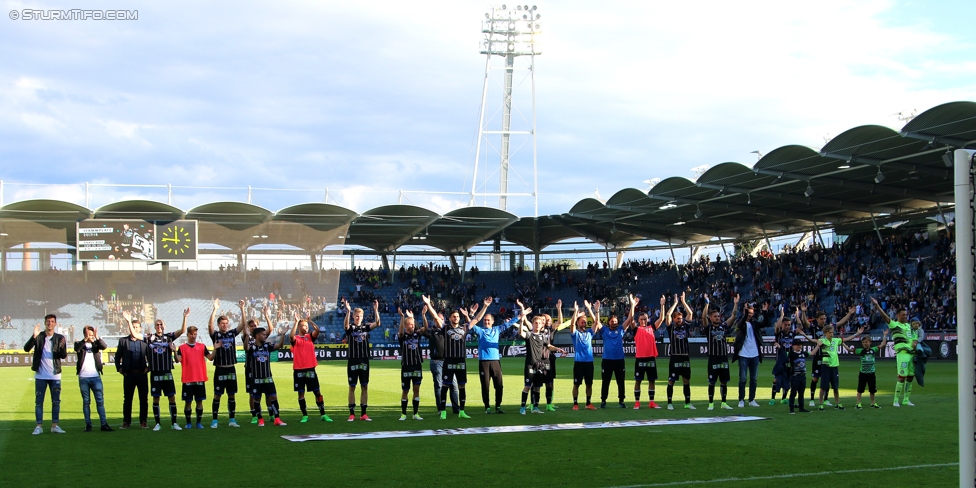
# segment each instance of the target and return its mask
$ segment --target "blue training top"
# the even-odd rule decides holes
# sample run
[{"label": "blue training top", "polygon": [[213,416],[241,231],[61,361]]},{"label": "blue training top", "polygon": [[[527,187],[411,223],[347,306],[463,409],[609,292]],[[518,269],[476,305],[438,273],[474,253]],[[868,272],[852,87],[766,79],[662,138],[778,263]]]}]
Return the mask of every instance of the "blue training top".
[{"label": "blue training top", "polygon": [[593,362],[594,360],[592,345],[593,334],[591,330],[586,330],[582,332],[578,332],[574,330],[572,333],[572,337],[574,341],[575,362]]},{"label": "blue training top", "polygon": [[470,329],[478,336],[478,352],[479,360],[500,360],[499,343],[500,335],[502,331],[507,329],[519,321],[517,316],[499,326],[494,326],[490,328],[475,325]]},{"label": "blue training top", "polygon": [[608,326],[604,326],[601,331],[603,342],[603,359],[618,360],[624,359],[623,337],[624,333],[623,327],[619,327],[615,330],[611,330]]}]

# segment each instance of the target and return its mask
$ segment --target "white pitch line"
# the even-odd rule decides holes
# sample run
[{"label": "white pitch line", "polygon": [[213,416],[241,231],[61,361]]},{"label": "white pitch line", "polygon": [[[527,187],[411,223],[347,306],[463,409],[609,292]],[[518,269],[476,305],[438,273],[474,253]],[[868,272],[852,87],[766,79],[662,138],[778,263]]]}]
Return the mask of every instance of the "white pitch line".
[{"label": "white pitch line", "polygon": [[797,473],[780,475],[749,477],[731,477],[718,479],[704,480],[695,480],[619,486],[607,487],[610,488],[645,488],[690,485],[713,483],[740,482],[798,478],[803,477],[874,472],[932,468],[958,466],[960,463],[943,463],[939,464],[927,464],[891,467],[879,468],[870,468],[846,470],[827,471],[808,473]]}]

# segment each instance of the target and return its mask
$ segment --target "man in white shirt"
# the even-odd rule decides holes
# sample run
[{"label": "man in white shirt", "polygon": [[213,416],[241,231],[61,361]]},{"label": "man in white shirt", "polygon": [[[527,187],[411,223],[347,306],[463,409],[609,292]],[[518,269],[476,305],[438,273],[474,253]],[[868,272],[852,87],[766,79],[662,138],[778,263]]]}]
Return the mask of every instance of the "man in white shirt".
[{"label": "man in white shirt", "polygon": [[736,323],[733,361],[739,361],[739,408],[743,408],[746,404],[745,397],[745,387],[748,374],[749,382],[749,396],[748,405],[754,407],[760,407],[755,398],[759,363],[763,362],[760,347],[762,340],[761,333],[758,327],[753,324],[755,313],[753,304],[746,304],[740,317]]},{"label": "man in white shirt", "polygon": [[94,395],[101,426],[100,431],[114,431],[108,424],[104,404],[103,387],[101,379],[102,369],[101,351],[107,348],[106,343],[99,337],[96,329],[90,326],[84,326],[84,339],[75,343],[74,348],[78,356],[76,367],[83,405],[83,409],[86,425],[85,432],[92,432],[91,411],[90,405],[92,393]]},{"label": "man in white shirt", "polygon": [[42,333],[40,324],[36,325],[32,336],[24,346],[25,353],[34,350],[31,369],[35,372],[35,408],[36,426],[32,434],[37,435],[43,433],[43,405],[47,390],[50,389],[52,402],[52,422],[51,433],[66,433],[59,426],[60,401],[61,385],[61,360],[65,359],[67,354],[65,337],[54,332],[57,325],[55,314],[45,316],[44,332]]}]

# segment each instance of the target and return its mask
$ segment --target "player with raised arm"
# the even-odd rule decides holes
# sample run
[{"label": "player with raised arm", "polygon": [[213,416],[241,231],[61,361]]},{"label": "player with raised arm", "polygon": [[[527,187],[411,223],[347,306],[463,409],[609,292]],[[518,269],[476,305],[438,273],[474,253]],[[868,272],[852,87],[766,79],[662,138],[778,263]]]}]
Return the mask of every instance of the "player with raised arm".
[{"label": "player with raised arm", "polygon": [[[441,392],[444,369],[444,354],[446,347],[446,338],[443,332],[444,320],[443,314],[438,313],[431,302],[428,296],[422,296],[424,307],[421,313],[430,349],[429,358],[429,369],[433,380],[434,396],[438,412],[446,411],[446,405],[441,402]],[[456,414],[459,410],[458,387],[452,382],[449,386],[449,393],[453,409]],[[435,323],[429,325],[427,317],[428,311]]]},{"label": "player with raised arm", "polygon": [[690,385],[691,369],[689,336],[690,332],[688,326],[693,318],[692,310],[686,302],[684,291],[680,297],[680,303],[685,312],[676,309],[679,303],[678,296],[675,294],[675,300],[665,316],[667,329],[669,336],[669,371],[667,392],[668,410],[674,410],[672,403],[674,384],[680,376],[683,382],[684,408],[692,410],[696,408],[691,402],[691,389]]},{"label": "player with raised arm", "polygon": [[914,406],[910,399],[915,370],[913,359],[918,343],[917,335],[908,321],[907,309],[901,307],[896,309],[896,315],[894,320],[881,308],[876,299],[872,297],[871,301],[873,306],[887,324],[891,332],[891,337],[896,355],[897,379],[893,403],[893,407],[900,407],[902,403],[898,399],[904,393],[903,403],[907,406]]},{"label": "player with raised arm", "polygon": [[726,410],[733,410],[727,403],[728,384],[730,378],[727,335],[735,317],[740,296],[736,294],[733,298],[733,308],[732,313],[728,320],[723,322],[721,318],[721,312],[716,308],[710,308],[710,301],[705,294],[706,307],[702,315],[703,327],[707,335],[707,349],[708,357],[707,361],[708,391],[709,404],[707,410],[714,410],[715,383],[720,383],[720,391],[721,399],[720,408]]},{"label": "player with raised arm", "polygon": [[426,330],[416,328],[416,323],[412,311],[408,310],[404,311],[398,308],[401,317],[397,339],[400,344],[401,372],[401,415],[399,420],[403,421],[407,419],[407,413],[408,395],[412,386],[413,391],[412,408],[414,420],[424,420],[419,414],[420,396],[420,387],[423,380],[422,369],[423,358],[420,346],[420,339],[425,336]]},{"label": "player with raised arm", "polygon": [[[208,332],[214,346],[214,382],[213,386],[214,396],[212,403],[212,417],[211,428],[217,428],[221,396],[226,393],[228,398],[227,403],[229,418],[228,427],[240,427],[235,419],[236,411],[236,394],[238,390],[238,383],[236,373],[237,356],[236,345],[236,338],[244,329],[244,319],[246,310],[244,300],[238,301],[241,309],[241,324],[236,328],[230,328],[228,316],[217,316],[220,303],[218,299],[214,299],[212,312],[208,325]],[[217,329],[213,326],[216,319]]]},{"label": "player with raised arm", "polygon": [[[819,353],[814,355],[814,363],[810,387],[810,399],[809,406],[813,407],[817,406],[816,401],[819,381],[822,375],[823,361],[827,353],[822,347]],[[828,325],[825,311],[819,311],[816,316],[814,321],[811,325],[812,329],[808,336],[814,340],[818,340],[824,338],[823,329]],[[835,323],[829,324],[833,326],[835,331],[838,330],[852,318],[856,308],[851,306],[847,315]],[[808,308],[805,302],[801,302],[800,309],[800,318],[801,326],[806,327],[810,322],[806,313]],[[827,406],[832,406],[828,399],[825,404]]]},{"label": "player with raised arm", "polygon": [[[286,426],[287,424],[280,419],[280,412],[271,367],[271,355],[283,346],[286,334],[279,332],[278,343],[266,342],[273,330],[259,327],[253,329],[245,327],[244,332],[246,337],[253,338],[253,341],[245,341],[246,347],[246,354],[252,358],[250,362],[252,383],[250,393],[255,403],[259,405],[261,396],[264,395],[269,414],[273,419],[274,426]],[[263,419],[259,418],[258,427],[265,426]]]},{"label": "player with raised arm", "polygon": [[[500,407],[502,401],[503,387],[503,377],[500,359],[499,341],[501,333],[519,321],[518,315],[511,320],[498,327],[494,326],[494,315],[486,313],[494,298],[488,295],[484,300],[482,309],[474,319],[470,319],[469,328],[478,337],[479,361],[479,375],[481,383],[482,398],[486,414],[497,413],[504,413]],[[489,382],[494,386],[494,411],[490,408],[489,399]],[[483,319],[484,326],[477,325]],[[467,312],[463,311],[467,319]]]},{"label": "player with raised arm", "polygon": [[298,396],[298,401],[302,415],[301,423],[308,423],[307,404],[305,398],[306,389],[314,394],[321,421],[332,422],[331,418],[325,413],[325,406],[316,369],[317,365],[317,358],[314,344],[319,334],[319,328],[311,319],[307,312],[304,319],[300,318],[297,307],[294,311],[294,325],[289,335],[292,347],[294,388]]},{"label": "player with raised arm", "polygon": [[[543,315],[535,315],[530,326],[523,312],[519,335],[526,340],[526,358],[524,374],[525,384],[521,397],[520,414],[526,415],[526,403],[531,389],[532,403],[532,413],[540,414],[545,413],[539,409],[540,389],[545,382],[550,364],[548,357],[551,352],[559,351],[565,355],[565,351],[552,345],[549,333],[544,330],[546,320]],[[521,303],[517,302],[521,309]]]},{"label": "player with raised arm", "polygon": [[182,391],[181,395],[184,402],[184,412],[186,423],[186,429],[193,429],[193,424],[191,420],[191,407],[195,400],[196,406],[196,425],[198,429],[203,429],[202,418],[204,411],[203,402],[206,398],[206,389],[205,384],[208,380],[206,360],[213,360],[215,356],[214,352],[209,351],[204,343],[197,343],[198,327],[191,326],[186,329],[187,342],[179,346],[176,353],[176,361],[182,365],[181,372]]},{"label": "player with raised arm", "polygon": [[[574,325],[571,335],[573,340],[574,350],[573,389],[573,411],[579,410],[578,397],[580,384],[586,384],[586,395],[585,410],[596,410],[591,402],[594,371],[594,359],[592,346],[593,332],[587,328],[587,322],[585,313],[579,310],[578,304],[574,301],[574,312],[573,317]],[[584,301],[584,305],[592,317],[592,306],[588,301]]]},{"label": "player with raised arm", "polygon": [[641,383],[646,378],[648,382],[648,408],[655,409],[660,408],[655,401],[655,387],[658,376],[656,359],[658,354],[654,330],[661,325],[664,318],[665,297],[661,297],[661,316],[654,325],[650,324],[648,315],[644,313],[639,314],[635,320],[634,313],[639,300],[632,295],[628,295],[629,305],[629,314],[624,323],[623,329],[635,328],[634,339],[636,350],[634,380],[635,378],[634,393],[635,397],[634,410],[640,409]]},{"label": "player with raised arm", "polygon": [[177,419],[176,389],[172,372],[173,366],[173,354],[177,349],[174,341],[186,331],[187,325],[187,317],[191,309],[187,308],[183,313],[182,328],[175,332],[166,333],[164,322],[160,319],[156,318],[154,332],[146,336],[144,340],[149,346],[148,360],[150,372],[150,392],[153,399],[153,411],[155,422],[154,431],[161,430],[160,419],[161,415],[159,403],[162,394],[168,397],[172,429],[180,430]]},{"label": "player with raised arm", "polygon": [[349,389],[348,396],[348,406],[350,414],[348,421],[351,422],[355,420],[355,393],[357,382],[360,386],[360,407],[361,411],[360,420],[365,421],[372,421],[367,414],[370,353],[370,331],[380,326],[381,320],[378,301],[373,300],[373,309],[376,322],[364,323],[364,312],[362,308],[353,309],[344,297],[342,303],[347,312],[344,319],[344,327],[349,349],[349,355],[347,363],[347,373]]},{"label": "player with raised arm", "polygon": [[828,393],[828,389],[832,389],[835,402],[834,408],[840,410],[845,410],[839,399],[839,359],[838,354],[844,343],[854,339],[860,334],[864,332],[864,327],[860,328],[855,334],[845,338],[840,338],[834,337],[834,328],[831,324],[823,328],[824,338],[819,341],[821,345],[821,350],[827,351],[822,369],[822,377],[823,381],[821,385],[819,411],[824,411],[824,402]]},{"label": "player with raised arm", "polygon": [[[445,348],[444,355],[444,368],[442,378],[442,386],[440,394],[440,403],[442,407],[446,405],[447,394],[452,382],[456,381],[459,391],[459,408],[458,417],[464,419],[471,418],[465,412],[466,395],[465,388],[467,379],[466,360],[466,339],[468,324],[461,326],[460,321],[460,312],[456,310],[448,314],[448,323],[438,332],[444,335]],[[439,411],[440,420],[446,420],[446,409]],[[425,303],[432,308],[428,298]]]},{"label": "player with raised arm", "polygon": [[594,318],[595,324],[594,335],[602,331],[603,351],[601,361],[601,408],[606,408],[606,401],[609,393],[610,379],[615,379],[617,385],[619,408],[626,408],[625,401],[625,386],[624,381],[625,369],[623,339],[625,329],[619,326],[619,319],[614,315],[609,315],[607,326],[602,328],[599,315],[600,303],[596,301]]},{"label": "player with raised arm", "polygon": [[884,348],[887,342],[889,329],[883,330],[883,338],[880,346],[872,346],[870,335],[865,335],[861,340],[861,347],[855,349],[855,353],[860,357],[860,366],[855,409],[859,410],[863,408],[861,402],[861,398],[866,389],[869,391],[871,405],[869,407],[877,409],[881,408],[876,401],[877,384],[876,377],[876,358]]},{"label": "player with raised arm", "polygon": [[[546,410],[555,412],[556,408],[553,403],[554,387],[554,382],[556,375],[556,366],[557,354],[549,354],[549,360],[550,364],[545,383]],[[550,341],[554,340],[557,332],[572,325],[573,320],[563,320],[562,301],[560,298],[556,303],[558,321],[554,323],[550,315],[544,314],[546,321],[544,326],[549,335]]]},{"label": "player with raised arm", "polygon": [[[787,367],[789,352],[792,348],[793,339],[795,336],[791,321],[785,317],[785,308],[782,303],[779,307],[779,317],[774,324],[774,348],[777,357],[772,372],[774,376],[769,404],[771,406],[775,405],[777,393],[782,389],[782,399],[781,403],[786,403],[788,394],[792,384],[792,379]],[[797,318],[799,318],[799,311],[797,308],[796,313]]]}]

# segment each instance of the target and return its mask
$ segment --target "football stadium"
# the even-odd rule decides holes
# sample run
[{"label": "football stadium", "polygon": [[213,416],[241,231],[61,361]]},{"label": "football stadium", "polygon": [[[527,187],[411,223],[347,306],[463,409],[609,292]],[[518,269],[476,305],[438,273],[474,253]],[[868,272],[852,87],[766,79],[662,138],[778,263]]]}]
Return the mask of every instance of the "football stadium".
[{"label": "football stadium", "polygon": [[[535,178],[536,154],[508,152],[519,135],[534,145],[537,9],[527,6],[490,6],[483,22],[486,95],[497,59],[508,104],[521,88],[533,102],[528,130],[514,130],[510,105],[498,120],[486,117],[494,108],[482,98],[479,142],[500,150],[502,180],[495,189],[476,184],[500,153],[475,158],[469,201],[444,211],[401,201],[362,210],[296,196],[271,209],[247,198],[207,200],[183,209],[171,196],[193,184],[144,185],[144,193],[95,205],[60,197],[27,198],[0,185],[0,450],[4,486],[151,486],[199,482],[220,486],[286,486],[322,483],[339,486],[630,486],[972,486],[976,407],[973,176],[976,165],[976,101],[946,100],[910,115],[899,128],[868,124],[837,131],[821,148],[789,143],[759,154],[755,164],[707,161],[695,179],[673,174],[649,185],[581,199],[562,212],[539,215],[540,180],[519,191],[505,178],[521,164]],[[510,80],[516,61],[530,64],[531,90]],[[535,205],[533,217],[507,206],[519,198]]]}]

